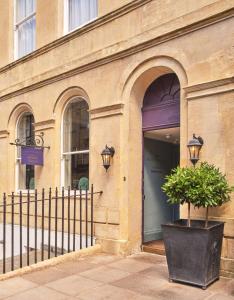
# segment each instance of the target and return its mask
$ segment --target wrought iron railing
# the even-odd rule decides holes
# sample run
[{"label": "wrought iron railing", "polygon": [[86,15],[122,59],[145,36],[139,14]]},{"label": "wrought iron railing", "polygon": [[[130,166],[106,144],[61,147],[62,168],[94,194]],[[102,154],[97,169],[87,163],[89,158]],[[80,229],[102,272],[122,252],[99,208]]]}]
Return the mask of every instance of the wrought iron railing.
[{"label": "wrought iron railing", "polygon": [[37,189],[32,193],[29,191],[25,194],[21,192],[9,195],[3,194],[3,201],[0,205],[0,273],[4,273],[48,259],[94,245],[94,196],[103,194],[100,192],[94,192],[92,184],[90,191],[86,190],[75,190],[71,191],[69,187],[66,192],[63,187],[60,192],[57,187],[54,191],[50,188],[47,194],[43,188],[40,194]]}]

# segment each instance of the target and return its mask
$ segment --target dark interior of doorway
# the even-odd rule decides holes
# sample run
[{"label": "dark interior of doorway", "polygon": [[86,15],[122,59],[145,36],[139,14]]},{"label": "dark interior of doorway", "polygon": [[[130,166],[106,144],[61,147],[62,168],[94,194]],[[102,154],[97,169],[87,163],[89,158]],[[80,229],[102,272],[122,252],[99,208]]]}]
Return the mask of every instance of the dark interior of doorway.
[{"label": "dark interior of doorway", "polygon": [[142,247],[143,251],[164,255],[165,251],[162,237],[161,224],[173,221],[179,218],[179,206],[172,206],[168,205],[166,196],[161,189],[162,184],[165,182],[165,176],[169,174],[173,168],[179,165],[179,127],[174,128],[150,131],[144,133],[144,189],[143,204],[144,208],[143,225],[143,245]]}]

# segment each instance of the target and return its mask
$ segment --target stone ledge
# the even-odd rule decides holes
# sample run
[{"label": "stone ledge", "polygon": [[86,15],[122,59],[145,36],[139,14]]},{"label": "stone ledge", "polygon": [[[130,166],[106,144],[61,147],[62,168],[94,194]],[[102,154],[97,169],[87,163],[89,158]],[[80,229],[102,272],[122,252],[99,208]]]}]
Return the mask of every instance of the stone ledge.
[{"label": "stone ledge", "polygon": [[55,119],[50,119],[46,120],[34,123],[35,128],[35,132],[41,131],[49,129],[53,129],[55,126]]},{"label": "stone ledge", "polygon": [[23,268],[12,271],[5,274],[0,275],[0,281],[1,281],[18,276],[22,276],[22,275],[36,271],[38,271],[49,267],[57,265],[63,262],[72,261],[77,259],[83,257],[91,255],[102,252],[101,250],[101,246],[100,245],[96,245],[91,247],[74,252],[69,253],[40,262],[37,263],[30,266],[23,267]]},{"label": "stone ledge", "polygon": [[122,115],[123,113],[124,104],[122,103],[118,103],[116,104],[110,105],[98,108],[92,109],[90,111],[92,121],[93,119],[97,119],[101,118],[108,117],[115,115]]},{"label": "stone ledge", "polygon": [[5,138],[7,138],[9,136],[9,132],[6,130],[1,130],[0,133],[0,139]]},{"label": "stone ledge", "polygon": [[228,78],[224,78],[224,79],[207,82],[185,87],[184,90],[186,91],[187,95],[187,100],[194,100],[202,98],[211,96],[215,94],[219,94],[231,92],[234,90],[234,77],[230,77]]}]

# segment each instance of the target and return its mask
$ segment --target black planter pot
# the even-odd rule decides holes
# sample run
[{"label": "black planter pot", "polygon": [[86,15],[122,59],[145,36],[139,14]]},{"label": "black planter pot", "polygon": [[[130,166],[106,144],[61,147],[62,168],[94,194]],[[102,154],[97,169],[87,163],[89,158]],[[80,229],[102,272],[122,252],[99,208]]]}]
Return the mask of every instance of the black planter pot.
[{"label": "black planter pot", "polygon": [[219,278],[220,261],[223,235],[224,226],[224,222],[209,221],[208,227],[204,229],[204,221],[196,220],[191,220],[191,227],[187,227],[187,220],[182,219],[170,224],[166,224],[162,225],[164,242],[169,273],[169,280],[187,283],[200,286],[204,289],[211,283]]}]

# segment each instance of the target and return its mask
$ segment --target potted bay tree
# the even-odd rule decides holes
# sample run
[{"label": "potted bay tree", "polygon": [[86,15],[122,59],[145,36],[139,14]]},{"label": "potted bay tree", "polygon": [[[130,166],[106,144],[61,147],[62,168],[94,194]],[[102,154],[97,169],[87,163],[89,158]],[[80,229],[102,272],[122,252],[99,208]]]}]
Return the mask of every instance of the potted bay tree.
[{"label": "potted bay tree", "polygon": [[[168,197],[169,204],[187,204],[188,208],[188,218],[178,220],[172,223],[162,225],[169,275],[169,280],[193,284],[200,286],[204,289],[211,283],[219,278],[219,273],[221,252],[223,235],[224,223],[217,221],[209,221],[208,216],[209,208],[220,206],[230,200],[230,194],[234,189],[228,185],[226,176],[221,173],[219,169],[205,162],[196,168],[190,167],[178,167],[172,171],[172,173],[166,177],[166,181],[162,188]],[[191,220],[190,215],[191,206],[197,208],[204,207],[206,211],[206,216],[204,220]]]}]

